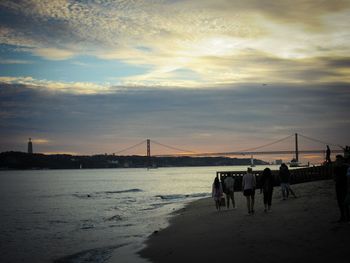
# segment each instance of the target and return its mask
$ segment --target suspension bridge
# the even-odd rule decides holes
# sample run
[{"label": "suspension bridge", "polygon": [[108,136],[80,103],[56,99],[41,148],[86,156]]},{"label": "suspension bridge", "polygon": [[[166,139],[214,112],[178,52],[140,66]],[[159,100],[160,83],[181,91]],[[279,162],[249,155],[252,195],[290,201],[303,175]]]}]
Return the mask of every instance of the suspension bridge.
[{"label": "suspension bridge", "polygon": [[[176,152],[170,154],[152,155],[152,156],[157,157],[170,157],[185,156],[196,157],[219,156],[240,156],[251,155],[249,156],[258,155],[282,155],[286,154],[290,155],[293,154],[295,158],[296,162],[299,162],[299,156],[302,154],[325,154],[325,149],[324,149],[326,145],[333,146],[339,149],[333,149],[331,153],[343,153],[344,149],[342,146],[334,144],[317,139],[312,138],[301,134],[296,133],[280,139],[257,147],[237,151],[217,152],[197,152],[184,149],[161,143],[157,141],[149,139],[144,140],[136,144],[113,153],[115,155],[120,155],[120,154],[131,150],[142,145],[146,145],[146,156],[151,157],[151,145],[155,145],[163,147],[171,150]],[[289,140],[294,137],[294,149],[286,150],[261,150],[264,148],[280,143],[284,141]],[[323,145],[323,149],[306,149],[300,150],[299,141],[299,137]]]}]

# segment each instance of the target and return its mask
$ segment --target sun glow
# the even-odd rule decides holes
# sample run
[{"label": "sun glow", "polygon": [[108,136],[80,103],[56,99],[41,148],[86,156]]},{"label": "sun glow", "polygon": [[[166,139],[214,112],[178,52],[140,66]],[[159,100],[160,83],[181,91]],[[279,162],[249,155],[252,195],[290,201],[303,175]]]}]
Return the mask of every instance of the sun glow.
[{"label": "sun glow", "polygon": [[207,38],[201,39],[193,43],[192,44],[190,48],[189,46],[188,52],[193,56],[223,56],[231,54],[242,44],[238,40],[228,37],[209,37],[211,38]]}]

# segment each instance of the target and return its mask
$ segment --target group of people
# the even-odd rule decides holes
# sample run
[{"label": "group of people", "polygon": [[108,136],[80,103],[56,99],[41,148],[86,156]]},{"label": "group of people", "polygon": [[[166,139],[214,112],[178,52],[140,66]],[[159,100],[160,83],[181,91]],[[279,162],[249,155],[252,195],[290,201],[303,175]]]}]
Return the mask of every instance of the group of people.
[{"label": "group of people", "polygon": [[[350,213],[349,209],[350,203],[350,157],[345,158],[341,155],[337,155],[334,163],[332,163],[337,202],[339,208],[340,214],[339,222],[350,222]],[[216,209],[219,211],[223,203],[226,203],[227,209],[230,207],[230,200],[232,203],[232,207],[235,208],[235,200],[234,196],[235,180],[232,175],[221,176],[221,182],[217,176],[214,180],[212,191],[212,196],[215,201]],[[260,193],[263,193],[264,212],[267,212],[271,210],[273,191],[276,179],[269,168],[265,168],[260,177]],[[255,191],[257,187],[256,176],[252,173],[252,168],[248,168],[242,179],[242,191],[244,196],[246,197],[248,214],[250,215],[254,214]],[[296,199],[296,195],[290,186],[290,172],[286,164],[282,163],[279,170],[279,178],[283,200],[286,200],[291,193]],[[223,202],[225,194],[227,200]]]},{"label": "group of people", "polygon": [[[223,202],[222,201],[224,198],[224,193],[226,197],[226,202],[227,209],[229,208],[230,200],[232,200],[232,205],[235,209],[234,191],[234,187],[235,183],[233,175],[228,175],[220,177],[221,181],[216,175],[212,188],[212,197],[214,198],[216,209],[219,210]],[[242,179],[242,191],[244,196],[246,197],[248,214],[250,215],[254,214],[255,193],[256,187],[257,189],[256,177],[253,173],[251,168],[249,167],[244,175]],[[271,210],[273,190],[274,188],[275,180],[274,176],[269,168],[265,168],[260,178],[260,191],[263,195],[264,208],[264,212],[267,212]],[[296,196],[294,192],[290,186],[290,173],[287,165],[283,163],[280,167],[279,174],[281,185],[283,200],[287,199],[290,192],[295,198]]]},{"label": "group of people", "polygon": [[[220,182],[218,177],[215,177],[212,189],[212,197],[214,198],[215,204],[217,210],[220,210],[222,204],[225,203],[227,207],[228,210],[230,206],[230,200],[232,203],[232,207],[235,208],[234,189],[235,182],[233,176],[222,176],[221,178],[221,182]],[[226,198],[226,201],[223,195],[225,194]],[[222,201],[225,200],[224,202]]]}]

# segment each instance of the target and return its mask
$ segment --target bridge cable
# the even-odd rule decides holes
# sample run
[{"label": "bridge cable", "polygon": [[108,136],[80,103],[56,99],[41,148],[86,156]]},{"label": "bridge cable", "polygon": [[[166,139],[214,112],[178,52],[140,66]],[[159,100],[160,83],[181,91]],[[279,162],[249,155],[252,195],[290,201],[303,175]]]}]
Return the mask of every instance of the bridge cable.
[{"label": "bridge cable", "polygon": [[295,136],[294,135],[290,135],[286,137],[270,143],[257,147],[253,148],[245,149],[246,150],[236,151],[239,152],[249,152],[254,151],[258,149],[273,145],[274,144],[275,144],[290,138],[291,137]]},{"label": "bridge cable", "polygon": [[325,142],[320,140],[311,138],[307,136],[301,134],[297,134],[300,136],[306,139],[316,142],[326,145],[330,145],[338,147],[342,149],[343,149],[342,146],[330,143]]},{"label": "bridge cable", "polygon": [[118,154],[125,151],[129,150],[145,143],[147,141],[145,140],[141,142],[134,145],[121,150],[117,152],[112,153],[114,154]]},{"label": "bridge cable", "polygon": [[168,148],[174,150],[189,153],[187,152],[192,153],[194,153],[195,155],[196,152],[183,149],[178,148],[171,146],[163,144],[153,140],[151,140],[152,143]]}]

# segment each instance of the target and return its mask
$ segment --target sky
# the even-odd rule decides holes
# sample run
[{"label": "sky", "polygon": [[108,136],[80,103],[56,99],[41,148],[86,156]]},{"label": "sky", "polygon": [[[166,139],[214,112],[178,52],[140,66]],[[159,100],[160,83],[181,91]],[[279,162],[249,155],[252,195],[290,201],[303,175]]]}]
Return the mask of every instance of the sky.
[{"label": "sky", "polygon": [[[75,1],[57,0],[39,0],[11,1],[1,0],[0,8],[0,151],[25,151],[28,138],[32,138],[35,152],[84,154],[113,153],[149,138],[168,145],[197,152],[237,151],[266,144],[298,132],[326,143],[317,143],[301,139],[299,149],[324,149],[327,142],[335,149],[350,144],[350,102],[350,1],[295,0],[291,1],[231,0],[122,0],[118,1],[100,0]],[[264,150],[279,149],[283,150],[294,149],[293,137]],[[141,146],[129,154],[146,154],[145,146]],[[156,154],[171,152],[154,146],[151,151]],[[271,156],[272,159],[291,157]],[[320,157],[309,156],[310,160]]]}]

